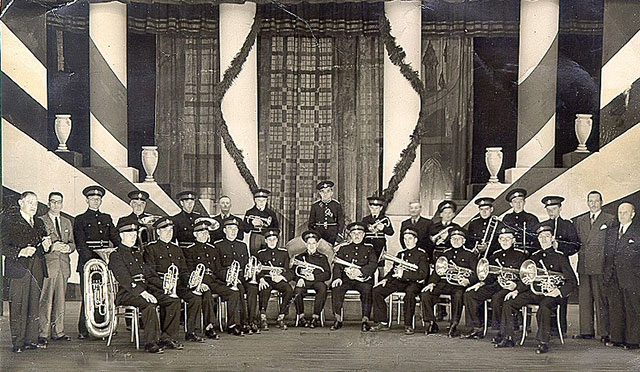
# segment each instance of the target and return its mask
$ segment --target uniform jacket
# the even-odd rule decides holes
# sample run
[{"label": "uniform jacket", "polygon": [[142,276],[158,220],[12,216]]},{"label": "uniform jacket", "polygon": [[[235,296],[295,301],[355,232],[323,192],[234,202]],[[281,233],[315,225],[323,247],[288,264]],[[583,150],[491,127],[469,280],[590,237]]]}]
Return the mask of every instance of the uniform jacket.
[{"label": "uniform jacket", "polygon": [[403,237],[403,233],[406,229],[410,227],[416,230],[418,234],[418,240],[417,247],[422,249],[428,251],[430,243],[428,234],[430,226],[432,225],[432,221],[424,217],[420,216],[415,224],[413,223],[411,218],[406,220],[402,221],[400,231],[400,243],[403,249],[405,248]]},{"label": "uniform jacket", "polygon": [[247,246],[244,242],[237,240],[231,241],[225,238],[221,240],[214,242],[215,250],[214,263],[215,261],[214,272],[217,277],[226,282],[227,269],[230,267],[234,260],[240,264],[240,271],[239,276],[244,283],[244,271],[249,259],[249,254]]},{"label": "uniform jacket", "polygon": [[[358,244],[353,243],[341,246],[336,255],[339,258],[348,262],[351,262],[361,267],[361,271],[364,277],[372,277],[377,268],[378,258],[372,245],[367,243],[362,242]],[[350,280],[344,271],[345,267],[339,264],[334,264],[332,280],[340,279],[345,280]]]},{"label": "uniform jacket", "polygon": [[[485,219],[480,217],[477,217],[470,222],[468,227],[468,231],[467,238],[465,244],[468,248],[473,249],[477,244],[481,243],[485,235],[490,218]],[[491,230],[487,236],[487,240],[491,240],[488,248],[489,250],[489,254],[491,254],[495,251],[500,248],[498,241],[498,233],[502,225],[502,224],[499,220],[495,231],[491,236]]]},{"label": "uniform jacket", "polygon": [[166,243],[160,240],[152,242],[145,248],[143,255],[144,263],[147,264],[162,280],[167,272],[171,264],[173,264],[178,267],[178,277],[179,275],[178,287],[186,288],[191,271],[190,271],[181,248],[172,242]]},{"label": "uniform jacket", "polygon": [[[457,266],[473,270],[471,274],[468,278],[471,285],[475,284],[478,280],[476,272],[478,258],[476,254],[466,247],[464,246],[459,248],[455,248],[451,247],[443,251],[442,256],[446,257],[449,263],[455,263]],[[447,280],[439,276],[434,269],[429,278],[428,283],[436,283],[441,280]]]},{"label": "uniform jacket", "polygon": [[[5,264],[6,270],[5,274],[7,278],[22,278],[25,274],[30,273],[35,277],[36,281],[41,284],[44,278],[48,276],[45,261],[45,254],[41,243],[43,238],[47,236],[46,230],[44,224],[41,219],[35,217],[33,227],[24,219],[20,213],[7,216],[3,221],[1,235],[2,243],[2,253],[6,258]],[[30,257],[18,257],[19,251],[29,245],[36,247],[36,252]]]},{"label": "uniform jacket", "polygon": [[341,204],[337,200],[332,199],[327,202],[320,200],[315,201],[311,206],[309,215],[308,228],[318,232],[322,238],[333,244],[338,236],[341,235],[344,230],[344,216]]},{"label": "uniform jacket", "polygon": [[171,218],[174,223],[174,238],[178,243],[181,246],[187,245],[194,242],[195,238],[193,234],[193,226],[196,219],[202,217],[199,212],[193,211],[189,213],[181,209],[181,212]]},{"label": "uniform jacket", "polygon": [[224,217],[220,214],[218,214],[212,217],[215,220],[220,224],[219,228],[211,232],[211,242],[215,242],[219,240],[224,239],[225,235],[223,229],[223,224],[226,220],[235,218],[242,226],[239,226],[238,233],[236,239],[240,240],[244,240],[245,231],[249,230],[244,226],[244,222],[237,217],[232,214],[230,214]]},{"label": "uniform jacket", "polygon": [[120,297],[125,293],[129,293],[135,296],[139,296],[144,291],[151,293],[157,293],[162,290],[163,285],[162,281],[155,271],[146,269],[141,255],[134,252],[132,248],[120,244],[114,252],[109,256],[109,268],[113,273],[118,283],[118,292],[116,297]]},{"label": "uniform jacket", "polygon": [[[522,247],[523,241],[526,245],[525,249],[531,249],[530,247],[537,246],[537,242],[535,230],[539,223],[539,219],[534,215],[525,211],[518,213],[513,212],[505,214],[502,219],[502,224],[515,230],[515,243],[516,247]],[[522,233],[526,233],[526,240],[525,240]],[[534,251],[538,249],[535,247]]]},{"label": "uniform jacket", "polygon": [[111,242],[112,246],[117,246],[119,243],[119,236],[116,230],[110,215],[99,211],[94,211],[89,209],[76,217],[73,226],[74,237],[76,245],[76,249],[79,255],[77,271],[82,272],[84,265],[89,259],[96,258],[101,258],[93,252],[94,247],[89,247],[87,244],[88,241],[96,241]]},{"label": "uniform jacket", "polygon": [[558,217],[556,222],[549,220],[541,222],[541,224],[547,224],[554,227],[554,235],[558,244],[557,250],[563,253],[567,257],[577,253],[580,249],[580,244],[576,230],[576,229],[572,222]]},{"label": "uniform jacket", "polygon": [[49,275],[54,276],[54,274],[60,272],[66,277],[70,277],[70,255],[76,248],[73,232],[73,226],[71,220],[61,215],[59,218],[59,223],[61,236],[59,236],[55,226],[54,221],[48,213],[39,217],[43,222],[48,235],[50,236],[53,242],[59,241],[63,243],[67,243],[71,249],[70,253],[62,253],[58,251],[51,250],[47,253],[45,255],[46,262]]},{"label": "uniform jacket", "polygon": [[183,248],[183,252],[187,263],[188,268],[191,272],[195,271],[197,265],[200,263],[204,264],[205,268],[205,274],[202,282],[210,286],[215,283],[221,283],[216,276],[214,272],[215,268],[215,247],[209,243],[195,242]]},{"label": "uniform jacket", "polygon": [[[365,228],[365,239],[364,241],[372,245],[377,255],[379,256],[386,246],[386,236],[390,236],[394,234],[394,230],[389,218],[383,214],[381,214],[376,217],[369,215],[365,216],[361,221]],[[369,231],[369,227],[378,221],[382,221],[386,221],[385,226],[380,232],[374,233]]]},{"label": "uniform jacket", "polygon": [[590,219],[590,213],[577,217],[574,224],[581,246],[578,256],[578,273],[591,275],[598,274],[603,274],[607,229],[616,223],[614,216],[603,211],[601,211],[592,226]]},{"label": "uniform jacket", "polygon": [[[244,222],[245,232],[262,233],[262,230],[266,228],[279,228],[279,224],[276,213],[267,205],[264,210],[260,211],[255,205],[253,207],[245,212]],[[257,217],[269,222],[268,224],[265,223],[262,227],[258,228],[253,226],[252,219]]]},{"label": "uniform jacket", "polygon": [[434,242],[434,237],[441,233],[443,230],[448,229],[448,232],[455,228],[459,228],[460,226],[453,222],[451,222],[445,226],[443,224],[441,220],[433,222],[429,228],[428,233],[429,238],[428,243],[428,248],[426,251],[430,258],[434,262],[438,255],[443,251],[449,247],[449,242],[448,233],[446,238],[442,243],[438,243],[439,238]]},{"label": "uniform jacket", "polygon": [[[325,282],[331,278],[331,271],[327,257],[323,254],[319,252],[312,254],[306,251],[294,257],[301,261],[305,261],[318,266],[322,268],[322,270],[318,269],[314,269],[313,273],[315,278],[316,279],[312,282],[305,280],[305,284],[308,285],[314,282]],[[296,280],[303,278],[296,273]]]},{"label": "uniform jacket", "polygon": [[[522,264],[529,256],[527,252],[519,248],[512,247],[506,250],[501,248],[488,257],[489,264],[495,266],[501,266],[507,268],[517,269],[519,270]],[[485,283],[490,283],[497,282],[497,275],[489,275],[485,281]],[[515,283],[517,284],[520,280],[516,280]]]},{"label": "uniform jacket", "polygon": [[[410,282],[408,281],[418,282],[426,279],[429,274],[429,258],[427,253],[420,248],[416,247],[412,249],[406,249],[399,251],[396,255],[398,258],[418,266],[418,270],[416,271],[404,270],[401,281]],[[392,280],[398,280],[392,277],[395,267],[399,265],[394,263],[392,269],[386,274],[385,279]]]},{"label": "uniform jacket", "polygon": [[[294,279],[295,274],[291,271],[289,255],[287,249],[279,248],[271,249],[267,247],[267,248],[258,251],[257,256],[259,263],[272,266],[283,268],[284,270],[282,274],[288,282]],[[264,271],[257,275],[259,277],[263,277],[269,273]]]}]

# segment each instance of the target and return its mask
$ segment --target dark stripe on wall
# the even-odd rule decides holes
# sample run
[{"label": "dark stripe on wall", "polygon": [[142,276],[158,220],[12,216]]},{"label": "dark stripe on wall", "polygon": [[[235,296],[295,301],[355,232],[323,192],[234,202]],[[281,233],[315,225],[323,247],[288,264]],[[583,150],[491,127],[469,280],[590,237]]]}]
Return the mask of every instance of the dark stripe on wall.
[{"label": "dark stripe on wall", "polygon": [[602,63],[603,67],[640,29],[640,2],[633,0],[605,0],[604,8],[603,57]]},{"label": "dark stripe on wall", "polygon": [[89,80],[90,84],[90,111],[100,122],[112,136],[126,148],[127,144],[127,90],[116,76],[91,39],[89,39],[90,76]]},{"label": "dark stripe on wall", "polygon": [[2,21],[45,67],[47,66],[46,57],[46,8],[34,2],[26,1],[16,1],[6,8],[6,13],[2,16]]},{"label": "dark stripe on wall", "polygon": [[627,94],[623,93],[619,95],[615,98],[600,111],[601,118],[600,127],[600,146],[602,147],[635,125],[640,122],[640,78],[631,85],[631,89]]},{"label": "dark stripe on wall", "polygon": [[2,72],[2,116],[12,124],[43,146],[47,147],[47,111],[35,100],[6,75]]}]

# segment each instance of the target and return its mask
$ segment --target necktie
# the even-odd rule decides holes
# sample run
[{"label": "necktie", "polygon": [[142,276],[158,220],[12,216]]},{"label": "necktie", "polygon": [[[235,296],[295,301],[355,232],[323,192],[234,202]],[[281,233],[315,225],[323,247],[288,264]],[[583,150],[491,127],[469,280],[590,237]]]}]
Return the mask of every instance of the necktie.
[{"label": "necktie", "polygon": [[618,234],[618,239],[622,239],[621,238],[623,234],[623,230],[624,230],[623,226],[620,226],[620,228]]},{"label": "necktie", "polygon": [[29,223],[32,228],[34,226],[34,222],[33,217],[30,217],[29,219]]},{"label": "necktie", "polygon": [[595,221],[595,214],[591,214],[591,219],[590,217],[591,225],[593,225]]},{"label": "necktie", "polygon": [[55,222],[55,227],[58,237],[58,239],[62,239],[61,231],[59,222],[59,218],[57,217],[55,217],[54,224]]},{"label": "necktie", "polygon": [[417,219],[413,218],[415,219],[412,219],[412,223],[414,226],[417,222]]}]

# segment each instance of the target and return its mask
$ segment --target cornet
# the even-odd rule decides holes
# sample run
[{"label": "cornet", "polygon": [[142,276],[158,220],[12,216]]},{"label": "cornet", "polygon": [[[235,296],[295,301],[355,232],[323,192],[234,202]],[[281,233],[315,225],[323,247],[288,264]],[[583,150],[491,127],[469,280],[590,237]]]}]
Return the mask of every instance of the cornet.
[{"label": "cornet", "polygon": [[565,281],[564,275],[559,272],[549,271],[541,260],[542,268],[538,268],[533,260],[529,259],[524,261],[520,268],[519,273],[521,281],[526,285],[529,285],[532,293],[536,295],[547,296],[558,287],[563,285]]},{"label": "cornet", "polygon": [[392,262],[400,267],[404,270],[412,271],[414,272],[419,270],[417,269],[419,269],[417,265],[401,259],[397,257],[385,252],[381,257],[381,259]]},{"label": "cornet", "polygon": [[201,288],[204,277],[206,270],[204,263],[197,263],[195,270],[191,272],[189,279],[188,286],[189,288],[193,288],[194,294],[198,295],[202,295],[202,290]]},{"label": "cornet", "polygon": [[[342,265],[346,267],[352,268],[360,270],[362,269],[362,267],[356,264],[339,258],[340,257],[334,256],[333,261],[334,264],[338,264]],[[352,279],[362,282],[366,282],[370,280],[371,278],[370,276],[365,278],[365,277],[360,276]]]},{"label": "cornet", "polygon": [[244,276],[245,280],[250,280],[248,284],[257,284],[256,276],[257,274],[261,269],[261,264],[259,264],[257,258],[254,256],[250,256],[249,260],[246,266],[245,267]]},{"label": "cornet", "polygon": [[303,277],[307,277],[312,274],[314,270],[319,270],[324,273],[324,269],[320,266],[305,261],[299,260],[294,258],[292,261],[292,265],[295,265],[296,267],[295,271],[298,276]]},{"label": "cornet", "polygon": [[452,261],[450,262],[445,256],[441,256],[436,260],[435,269],[437,276],[444,277],[449,284],[453,285],[464,286],[462,282],[463,278],[468,280],[473,272],[472,270],[467,268],[461,267],[457,265]]},{"label": "cornet", "polygon": [[489,264],[489,261],[485,258],[481,258],[477,265],[476,272],[479,280],[483,281],[487,278],[489,274],[498,275],[497,279],[500,286],[505,289],[509,289],[511,283],[515,283],[518,278],[519,274],[519,269],[516,269],[502,266],[497,258],[496,260],[497,266]]},{"label": "cornet", "polygon": [[237,285],[239,282],[240,267],[240,263],[236,260],[235,259],[227,270],[226,277],[226,285],[230,287],[230,289],[234,291],[238,291],[238,289]]},{"label": "cornet", "polygon": [[265,218],[260,216],[254,215],[249,215],[245,218],[250,222],[251,222],[255,220],[259,221],[262,223],[262,227],[266,227],[270,225],[272,221],[271,217],[269,217]]},{"label": "cornet", "polygon": [[379,226],[382,226],[382,229],[386,228],[390,226],[391,226],[391,222],[388,216],[385,216],[385,217],[381,219],[376,221],[372,224],[369,227],[374,230],[378,229]]},{"label": "cornet", "polygon": [[167,273],[164,273],[163,280],[163,286],[164,294],[170,297],[174,298],[178,298],[177,291],[177,284],[179,271],[177,266],[172,263],[169,267]]}]

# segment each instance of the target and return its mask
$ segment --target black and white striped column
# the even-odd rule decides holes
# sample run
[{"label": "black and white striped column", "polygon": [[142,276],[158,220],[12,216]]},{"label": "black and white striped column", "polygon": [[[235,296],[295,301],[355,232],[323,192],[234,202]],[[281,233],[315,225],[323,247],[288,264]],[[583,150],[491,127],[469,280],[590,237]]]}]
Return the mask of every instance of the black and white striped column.
[{"label": "black and white striped column", "polygon": [[118,1],[103,3],[91,3],[89,9],[89,59],[90,81],[90,132],[91,166],[111,166],[117,168],[127,167],[128,163],[127,138],[127,46],[127,5]]},{"label": "black and white striped column", "polygon": [[508,183],[513,182],[533,166],[544,167],[554,167],[556,86],[557,76],[558,44],[559,14],[559,0],[521,0],[519,44],[518,101],[517,148],[515,169],[508,170],[506,176]]}]

